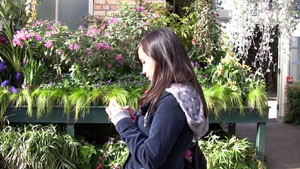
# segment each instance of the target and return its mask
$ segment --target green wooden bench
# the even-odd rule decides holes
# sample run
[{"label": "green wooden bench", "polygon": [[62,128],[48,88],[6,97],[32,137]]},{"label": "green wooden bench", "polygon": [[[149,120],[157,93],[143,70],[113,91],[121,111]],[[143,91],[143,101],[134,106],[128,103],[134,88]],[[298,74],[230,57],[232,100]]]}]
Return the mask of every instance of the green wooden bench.
[{"label": "green wooden bench", "polygon": [[[105,111],[105,106],[90,106],[90,113],[83,118],[79,118],[76,122],[74,119],[74,114],[70,115],[70,117],[67,117],[63,110],[63,107],[55,107],[52,109],[51,116],[47,117],[40,117],[38,120],[35,113],[33,115],[33,117],[29,117],[26,113],[27,111],[27,107],[23,107],[19,108],[9,107],[4,115],[7,116],[10,123],[59,123],[66,124],[67,133],[74,137],[74,123],[86,123],[90,124],[105,123],[110,123],[107,115]],[[234,133],[235,131],[235,123],[257,123],[256,143],[256,147],[258,159],[262,161],[264,160],[265,150],[266,125],[268,121],[268,113],[262,116],[256,111],[251,110],[246,108],[244,114],[240,114],[239,109],[234,109],[229,112],[221,112],[219,116],[217,117],[212,113],[209,118],[210,123],[226,123],[230,124],[229,130]],[[34,108],[34,113],[36,111]]]}]

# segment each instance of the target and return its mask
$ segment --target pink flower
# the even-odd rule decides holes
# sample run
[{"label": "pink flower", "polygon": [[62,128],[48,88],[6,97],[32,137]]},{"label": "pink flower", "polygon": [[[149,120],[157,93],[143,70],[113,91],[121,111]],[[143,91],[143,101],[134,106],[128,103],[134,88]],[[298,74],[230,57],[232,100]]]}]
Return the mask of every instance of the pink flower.
[{"label": "pink flower", "polygon": [[111,137],[111,141],[114,141],[114,137]]},{"label": "pink flower", "polygon": [[46,41],[44,45],[46,48],[51,48],[52,46],[52,41],[50,40],[48,41]]},{"label": "pink flower", "polygon": [[72,50],[75,49],[73,47],[74,45],[73,44],[69,44],[68,47],[71,51]]},{"label": "pink flower", "polygon": [[92,37],[95,35],[100,35],[100,34],[99,30],[95,29],[97,28],[89,27],[87,32],[86,35]]},{"label": "pink flower", "polygon": [[107,64],[108,69],[111,69],[112,68],[112,64],[110,63]]},{"label": "pink flower", "polygon": [[16,39],[14,35],[13,44],[14,47],[17,45],[21,47],[22,48],[24,44],[22,41],[17,38]]},{"label": "pink flower", "polygon": [[96,44],[96,49],[97,51],[101,49],[101,47],[105,46],[103,45],[105,44],[101,42]]},{"label": "pink flower", "polygon": [[108,50],[111,49],[110,45],[109,44],[105,44],[104,47],[104,48]]},{"label": "pink flower", "polygon": [[107,25],[113,24],[118,22],[118,18],[114,17],[113,17],[109,19],[107,23],[109,24]]},{"label": "pink flower", "polygon": [[121,56],[123,55],[120,54],[116,55],[115,59],[116,57],[116,60],[119,60],[123,57]]},{"label": "pink flower", "polygon": [[76,43],[72,44],[68,44],[70,45],[68,46],[70,50],[72,50],[77,51],[79,47],[80,46]]},{"label": "pink flower", "polygon": [[79,46],[76,42],[73,47],[75,51],[77,51],[79,47]]},{"label": "pink flower", "polygon": [[42,38],[41,35],[37,34],[35,34],[35,40],[39,42],[43,39]]},{"label": "pink flower", "polygon": [[135,9],[139,12],[145,12],[145,8],[143,7],[137,6]]},{"label": "pink flower", "polygon": [[58,50],[56,50],[56,54],[61,55],[62,51]]},{"label": "pink flower", "polygon": [[83,27],[81,24],[78,29],[80,30],[84,28]]}]

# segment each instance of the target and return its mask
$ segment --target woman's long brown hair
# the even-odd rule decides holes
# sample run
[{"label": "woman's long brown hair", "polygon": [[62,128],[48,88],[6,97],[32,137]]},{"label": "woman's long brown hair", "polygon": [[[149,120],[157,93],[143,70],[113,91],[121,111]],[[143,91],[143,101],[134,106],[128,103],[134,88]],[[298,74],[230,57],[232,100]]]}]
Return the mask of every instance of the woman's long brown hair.
[{"label": "woman's long brown hair", "polygon": [[157,102],[159,98],[168,86],[169,87],[172,83],[181,83],[190,82],[196,90],[201,99],[206,118],[209,114],[202,89],[193,70],[191,63],[188,58],[186,51],[179,37],[172,31],[167,28],[161,28],[150,33],[144,36],[136,48],[136,59],[139,60],[138,49],[141,47],[146,54],[151,57],[156,61],[154,73],[152,80],[149,87],[139,100],[139,105],[143,105],[148,102],[153,101],[152,107],[151,108],[152,112],[155,112]]}]

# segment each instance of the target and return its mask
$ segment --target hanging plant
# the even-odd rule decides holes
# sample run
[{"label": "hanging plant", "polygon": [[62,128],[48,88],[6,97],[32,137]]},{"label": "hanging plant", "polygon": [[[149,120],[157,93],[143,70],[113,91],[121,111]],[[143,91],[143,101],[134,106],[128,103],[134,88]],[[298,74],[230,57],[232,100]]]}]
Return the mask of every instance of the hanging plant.
[{"label": "hanging plant", "polygon": [[[296,6],[296,2],[293,0],[271,0],[273,1],[265,0],[258,0],[254,1],[242,0],[234,0],[232,5],[233,7],[231,15],[231,20],[226,26],[225,32],[228,36],[227,43],[231,46],[231,50],[235,52],[238,57],[242,60],[245,60],[249,57],[248,52],[252,44],[254,45],[254,49],[257,50],[254,61],[252,63],[255,68],[263,74],[270,71],[272,65],[275,71],[275,65],[273,61],[273,56],[271,50],[271,43],[274,42],[277,28],[281,36],[289,39],[293,30],[295,29],[295,20],[294,20],[297,15]],[[259,44],[254,44],[254,38],[258,37],[258,33],[261,33]],[[291,51],[284,51],[284,55],[289,56]],[[265,69],[264,64],[264,63],[268,62],[267,66]]]}]

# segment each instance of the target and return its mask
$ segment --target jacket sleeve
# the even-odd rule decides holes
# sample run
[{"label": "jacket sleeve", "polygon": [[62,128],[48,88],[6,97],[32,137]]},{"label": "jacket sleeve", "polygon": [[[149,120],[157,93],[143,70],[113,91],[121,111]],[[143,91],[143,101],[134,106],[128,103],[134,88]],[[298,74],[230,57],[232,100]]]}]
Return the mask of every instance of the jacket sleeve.
[{"label": "jacket sleeve", "polygon": [[116,128],[121,137],[121,138],[125,140],[131,154],[135,161],[139,163],[146,169],[153,169],[157,168],[166,162],[168,156],[175,142],[183,128],[186,120],[184,113],[181,108],[179,104],[176,100],[173,95],[167,95],[158,102],[156,111],[154,116],[152,122],[148,137],[143,134],[138,128],[134,126],[130,118],[126,118],[121,120],[117,123]]}]

